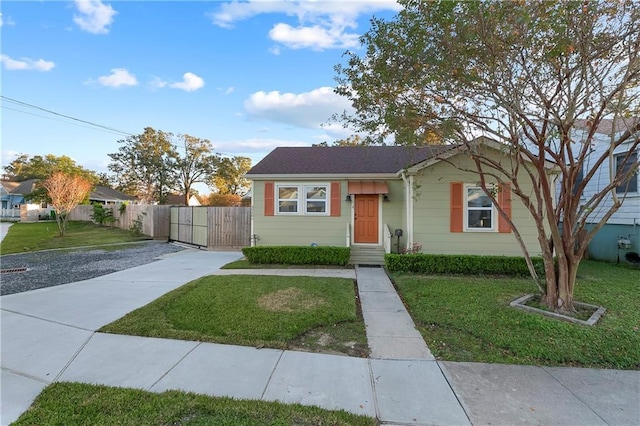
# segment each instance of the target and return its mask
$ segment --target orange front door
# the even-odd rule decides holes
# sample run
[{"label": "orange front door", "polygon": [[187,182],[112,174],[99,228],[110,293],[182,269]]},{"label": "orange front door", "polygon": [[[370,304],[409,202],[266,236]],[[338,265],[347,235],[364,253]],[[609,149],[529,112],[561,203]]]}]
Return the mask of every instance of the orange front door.
[{"label": "orange front door", "polygon": [[354,228],[355,228],[354,239],[354,243],[378,243],[379,228],[378,223],[378,201],[379,199],[377,194],[371,195],[363,195],[355,195],[355,205]]}]

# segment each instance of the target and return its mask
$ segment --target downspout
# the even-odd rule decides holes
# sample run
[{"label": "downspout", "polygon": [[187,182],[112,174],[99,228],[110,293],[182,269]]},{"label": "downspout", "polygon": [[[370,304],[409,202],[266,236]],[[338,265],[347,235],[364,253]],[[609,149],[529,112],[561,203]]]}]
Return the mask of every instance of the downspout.
[{"label": "downspout", "polygon": [[406,231],[405,247],[411,247],[413,244],[414,218],[413,206],[414,202],[413,192],[414,180],[414,176],[407,176],[406,171],[403,171],[401,174],[404,183],[405,189],[406,219],[407,233]]},{"label": "downspout", "polygon": [[251,180],[251,200],[250,223],[250,245],[251,247],[255,247],[257,245],[255,239],[254,221],[255,197],[256,192],[255,191],[255,181]]}]

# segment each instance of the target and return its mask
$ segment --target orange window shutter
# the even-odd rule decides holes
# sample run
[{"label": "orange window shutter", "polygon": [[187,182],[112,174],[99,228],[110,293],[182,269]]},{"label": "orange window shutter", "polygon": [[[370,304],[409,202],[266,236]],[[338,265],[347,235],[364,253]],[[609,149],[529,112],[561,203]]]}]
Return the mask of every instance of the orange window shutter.
[{"label": "orange window shutter", "polygon": [[[512,215],[511,208],[512,210],[511,185],[508,183],[502,183],[499,188],[498,203],[507,216],[511,219]],[[498,231],[501,233],[511,233],[511,227],[507,220],[505,220],[499,213],[498,218]]]},{"label": "orange window shutter", "polygon": [[455,233],[463,232],[463,183],[459,182],[450,182],[450,232]]},{"label": "orange window shutter", "polygon": [[331,197],[330,216],[334,216],[339,217],[341,214],[341,182],[331,182]]},{"label": "orange window shutter", "polygon": [[264,187],[264,216],[274,216],[274,182],[265,182]]}]

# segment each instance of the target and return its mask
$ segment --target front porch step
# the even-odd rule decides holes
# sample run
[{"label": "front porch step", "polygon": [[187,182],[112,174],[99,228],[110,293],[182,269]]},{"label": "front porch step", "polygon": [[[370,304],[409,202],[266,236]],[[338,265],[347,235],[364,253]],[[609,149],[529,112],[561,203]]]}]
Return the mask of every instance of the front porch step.
[{"label": "front porch step", "polygon": [[351,246],[351,254],[349,263],[353,265],[385,265],[384,258],[385,253],[383,247],[377,246]]}]

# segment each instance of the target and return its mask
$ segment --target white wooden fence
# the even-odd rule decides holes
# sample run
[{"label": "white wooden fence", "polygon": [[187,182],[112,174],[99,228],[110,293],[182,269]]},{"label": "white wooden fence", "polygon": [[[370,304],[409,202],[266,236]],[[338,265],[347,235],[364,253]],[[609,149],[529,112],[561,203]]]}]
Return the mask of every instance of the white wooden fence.
[{"label": "white wooden fence", "polygon": [[[169,212],[170,206],[162,205],[127,205],[123,213],[120,213],[118,206],[105,206],[105,208],[111,207],[116,220],[112,226],[124,229],[130,229],[139,216],[142,220],[142,233],[156,239],[168,239],[169,235],[170,223]],[[93,206],[89,205],[78,205],[69,213],[69,220],[86,221],[92,221]]]}]

